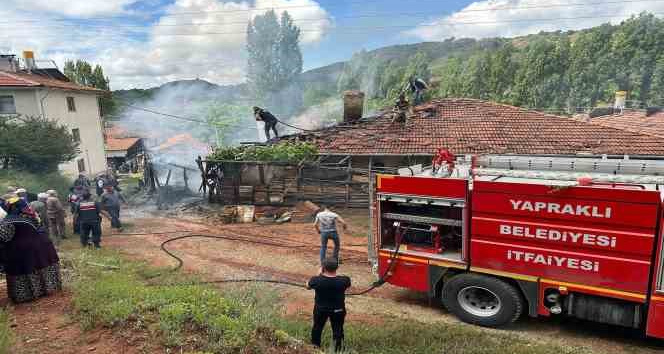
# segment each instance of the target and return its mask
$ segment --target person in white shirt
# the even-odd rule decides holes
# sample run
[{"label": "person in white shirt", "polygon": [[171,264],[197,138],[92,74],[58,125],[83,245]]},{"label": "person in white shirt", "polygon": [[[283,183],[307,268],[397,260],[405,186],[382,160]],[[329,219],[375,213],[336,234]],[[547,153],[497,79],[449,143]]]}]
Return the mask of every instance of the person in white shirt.
[{"label": "person in white shirt", "polygon": [[344,230],[347,230],[347,223],[337,214],[331,211],[325,206],[323,205],[320,212],[315,216],[314,226],[321,237],[321,242],[320,257],[321,265],[326,256],[328,239],[332,239],[334,243],[333,258],[339,261],[340,239],[337,227],[337,222],[341,224]]}]

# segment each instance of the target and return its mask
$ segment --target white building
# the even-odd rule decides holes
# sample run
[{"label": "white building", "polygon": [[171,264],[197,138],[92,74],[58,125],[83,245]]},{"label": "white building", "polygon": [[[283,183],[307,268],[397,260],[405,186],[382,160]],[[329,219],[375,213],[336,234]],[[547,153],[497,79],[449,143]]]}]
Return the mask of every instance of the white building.
[{"label": "white building", "polygon": [[105,91],[76,84],[67,80],[65,76],[56,69],[39,69],[34,66],[34,60],[26,59],[26,69],[19,68],[18,63],[13,56],[0,55],[0,115],[19,115],[45,118],[55,120],[69,128],[72,135],[79,143],[80,152],[77,158],[60,166],[61,171],[68,176],[74,177],[81,172],[92,174],[106,170],[106,160],[99,98]]}]

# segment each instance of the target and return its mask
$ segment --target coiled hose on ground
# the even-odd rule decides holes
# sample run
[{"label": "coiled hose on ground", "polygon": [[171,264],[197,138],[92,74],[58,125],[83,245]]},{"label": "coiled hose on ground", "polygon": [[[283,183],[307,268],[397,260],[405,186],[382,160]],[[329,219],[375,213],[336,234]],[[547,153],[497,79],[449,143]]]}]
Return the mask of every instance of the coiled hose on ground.
[{"label": "coiled hose on ground", "polygon": [[[240,241],[261,244],[283,247],[292,248],[311,247],[308,245],[302,245],[288,246],[275,243],[255,241],[237,237],[217,235],[212,235],[195,234],[173,237],[161,243],[160,247],[162,251],[177,261],[177,265],[170,271],[174,272],[180,269],[184,265],[184,261],[175,254],[166,248],[167,244],[177,241],[190,238],[205,238]],[[256,278],[246,278],[244,279],[223,279],[208,281],[203,281],[185,284],[188,285],[211,284],[230,283],[249,283],[251,282],[280,284],[307,289],[306,284],[284,280]],[[396,246],[395,252],[391,256],[389,264],[385,271],[376,282],[366,289],[358,292],[346,293],[347,296],[360,296],[366,294],[383,285],[389,277],[400,249],[401,243],[399,242]],[[158,284],[162,286],[184,285],[182,284]]]}]

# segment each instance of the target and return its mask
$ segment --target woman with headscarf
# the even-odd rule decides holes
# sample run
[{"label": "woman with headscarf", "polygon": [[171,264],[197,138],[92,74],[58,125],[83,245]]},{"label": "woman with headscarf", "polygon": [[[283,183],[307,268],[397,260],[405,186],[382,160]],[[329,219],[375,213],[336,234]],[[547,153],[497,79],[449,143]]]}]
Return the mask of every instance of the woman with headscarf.
[{"label": "woman with headscarf", "polygon": [[7,280],[7,289],[9,298],[16,303],[31,301],[62,289],[59,266],[59,259],[53,243],[40,225],[39,218],[23,199],[12,197],[5,200],[4,204],[0,205],[8,215],[0,223],[0,263],[2,263]]}]

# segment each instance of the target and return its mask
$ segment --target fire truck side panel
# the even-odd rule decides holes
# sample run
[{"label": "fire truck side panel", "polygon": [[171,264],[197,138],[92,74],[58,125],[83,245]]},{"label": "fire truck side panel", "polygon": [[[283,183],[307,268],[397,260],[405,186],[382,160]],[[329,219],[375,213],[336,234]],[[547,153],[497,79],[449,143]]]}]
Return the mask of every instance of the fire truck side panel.
[{"label": "fire truck side panel", "polygon": [[[658,204],[645,204],[638,199],[632,202],[621,202],[608,199],[583,199],[554,197],[555,194],[547,194],[535,195],[488,192],[474,191],[473,217],[478,216],[477,213],[488,213],[497,215],[532,218],[536,220],[561,220],[579,225],[599,224],[614,227],[643,228],[653,233],[656,224]],[[644,190],[643,194],[650,194]]]},{"label": "fire truck side panel", "polygon": [[[380,252],[379,257],[379,274],[384,274],[390,268],[389,279],[389,283],[394,285],[403,287],[422,292],[429,292],[429,268],[428,261],[423,258],[404,256],[399,256],[396,259],[389,253]],[[390,267],[391,262],[397,262],[391,268]]]},{"label": "fire truck side panel", "polygon": [[474,192],[488,193],[493,192],[511,195],[531,195],[554,196],[559,198],[592,199],[620,202],[640,202],[646,204],[659,204],[660,200],[659,193],[652,191],[648,192],[638,188],[625,189],[594,186],[590,187],[566,187],[558,188],[542,184],[502,182],[499,182],[474,180]]},{"label": "fire truck side panel", "polygon": [[648,318],[647,322],[646,333],[648,336],[660,338],[664,338],[664,297],[660,296],[651,298],[648,314]]},{"label": "fire truck side panel", "polygon": [[538,277],[544,279],[567,284],[578,284],[577,289],[581,292],[589,292],[604,296],[643,301],[648,290],[651,268],[651,259],[659,208],[659,193],[654,191],[577,187],[556,188],[542,185],[476,181],[473,193],[470,254],[471,266]]},{"label": "fire truck side panel", "polygon": [[617,231],[609,227],[602,226],[595,228],[578,227],[558,221],[531,222],[532,219],[520,218],[505,219],[488,217],[474,216],[472,220],[473,235],[485,239],[501,239],[505,242],[522,243],[564,251],[569,250],[575,250],[610,255],[618,255],[635,258],[646,261],[651,259],[654,241],[653,233]]},{"label": "fire truck side panel", "polygon": [[467,191],[467,181],[463,179],[449,179],[422,177],[407,177],[387,175],[379,175],[377,178],[377,190],[381,193],[391,193],[395,194],[419,196],[448,198],[457,199],[466,199]]},{"label": "fire truck side panel", "polygon": [[[550,279],[609,289],[618,289],[625,292],[631,292],[644,298],[646,292],[650,271],[650,262],[623,258],[600,256],[590,253],[569,252],[555,251],[545,248],[524,246],[512,243],[495,242],[476,239],[471,240],[471,266]],[[612,295],[607,292],[607,297]]]},{"label": "fire truck side panel", "polygon": [[[648,315],[646,329],[646,334],[653,337],[664,338],[664,252],[664,215],[662,215],[662,219],[660,222],[659,239],[657,241],[657,250],[655,260],[655,268],[653,272],[651,288],[652,293],[649,300]],[[664,213],[664,203],[662,210]]]}]

